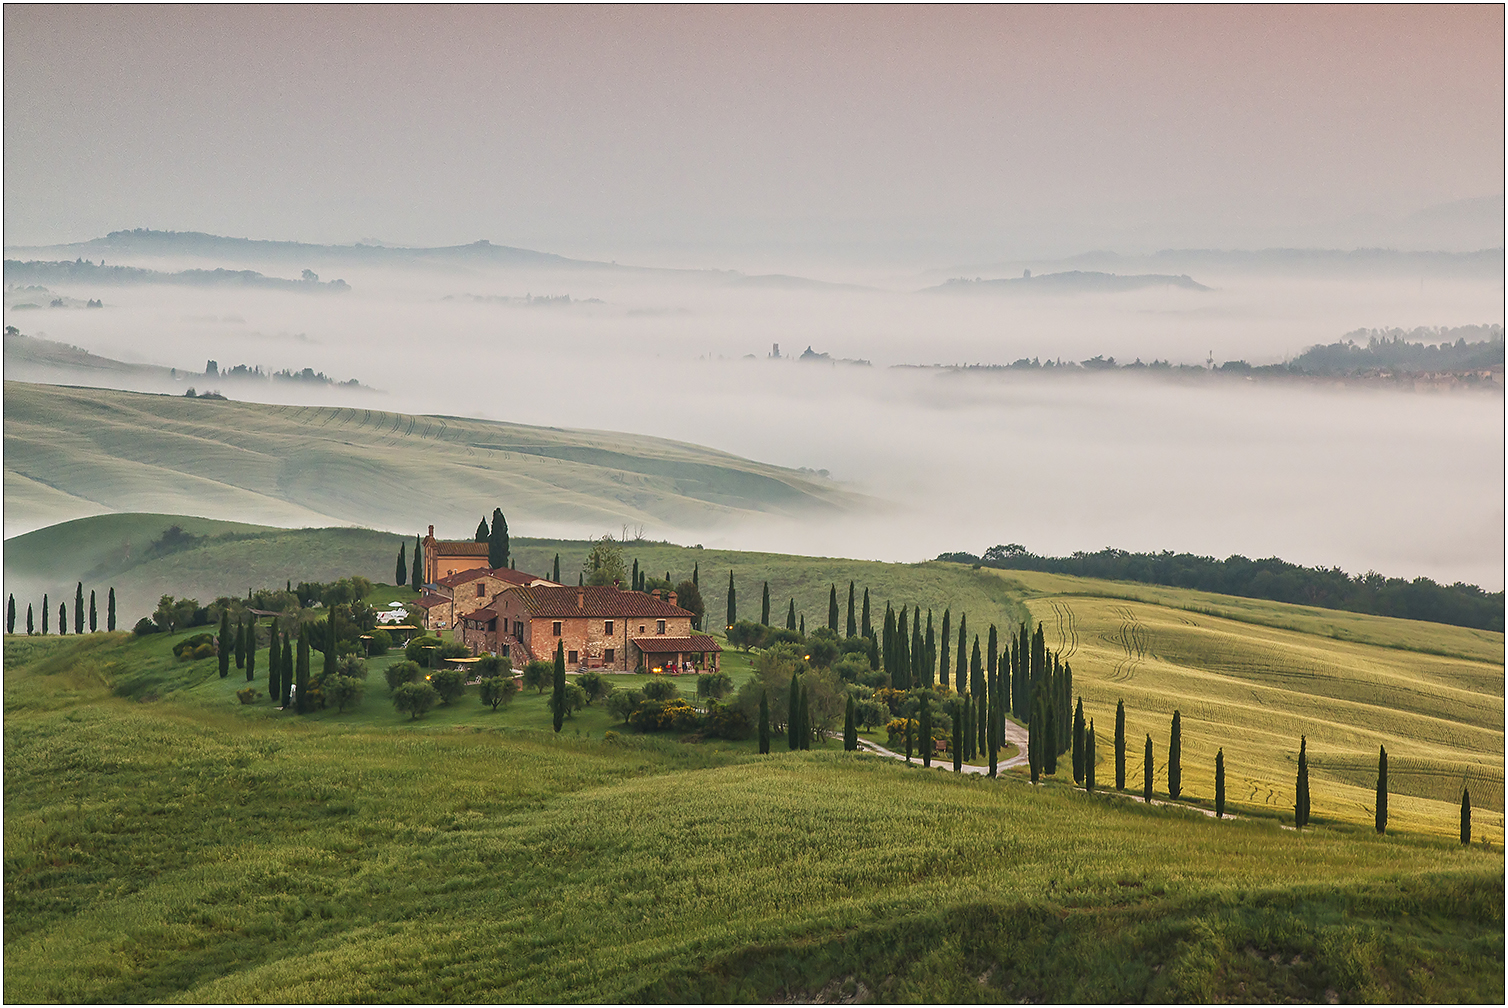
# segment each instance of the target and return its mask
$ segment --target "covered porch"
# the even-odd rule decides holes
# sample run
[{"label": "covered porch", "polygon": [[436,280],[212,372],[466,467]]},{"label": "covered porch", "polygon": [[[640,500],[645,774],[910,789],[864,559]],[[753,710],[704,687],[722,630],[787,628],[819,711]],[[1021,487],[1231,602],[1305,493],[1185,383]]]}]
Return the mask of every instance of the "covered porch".
[{"label": "covered porch", "polygon": [[649,671],[672,674],[714,672],[719,670],[721,648],[713,637],[701,634],[693,634],[689,637],[649,636],[632,638],[630,642],[637,650],[642,661]]}]

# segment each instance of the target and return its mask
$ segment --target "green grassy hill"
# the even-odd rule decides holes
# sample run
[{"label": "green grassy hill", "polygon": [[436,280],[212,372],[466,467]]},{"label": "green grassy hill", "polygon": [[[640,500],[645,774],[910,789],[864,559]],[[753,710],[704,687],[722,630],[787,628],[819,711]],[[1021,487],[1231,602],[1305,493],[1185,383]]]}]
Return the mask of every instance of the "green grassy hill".
[{"label": "green grassy hill", "polygon": [[[5,995],[8,1001],[498,1001],[1017,1001],[1501,1001],[1503,993],[1502,850],[1328,824],[1300,835],[1258,815],[1230,822],[1022,781],[969,779],[834,750],[758,756],[743,748],[571,728],[559,736],[533,727],[530,712],[466,715],[465,724],[387,714],[379,680],[359,716],[300,717],[236,703],[210,660],[173,663],[169,635],[6,640],[5,645]],[[175,681],[162,700],[142,703],[134,694],[153,675]]]},{"label": "green grassy hill", "polygon": [[629,434],[536,427],[453,417],[417,416],[362,409],[276,405],[7,382],[4,389],[6,527],[23,529],[102,512],[196,513],[285,526],[347,524],[406,529],[413,521],[417,502],[443,535],[464,535],[500,501],[507,501],[510,521],[701,528],[754,512],[794,515],[860,506],[863,501],[826,481],[698,446]]}]

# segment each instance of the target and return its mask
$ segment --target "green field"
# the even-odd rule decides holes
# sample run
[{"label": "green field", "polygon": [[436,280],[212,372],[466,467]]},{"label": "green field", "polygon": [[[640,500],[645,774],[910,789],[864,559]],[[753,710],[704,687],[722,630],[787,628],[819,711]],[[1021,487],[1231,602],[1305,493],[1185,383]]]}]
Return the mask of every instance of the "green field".
[{"label": "green field", "polygon": [[500,501],[507,501],[510,520],[582,523],[617,528],[624,524],[699,528],[753,512],[793,515],[850,508],[863,503],[826,480],[689,444],[628,434],[546,428],[462,418],[400,414],[371,409],[287,406],[8,382],[4,386],[5,499],[7,528],[29,528],[79,516],[109,512],[213,514],[283,526],[353,524],[400,529],[412,524],[419,500],[443,535],[464,535]]},{"label": "green field", "polygon": [[1001,572],[1001,580],[1015,586],[1045,630],[1048,647],[1058,649],[1074,668],[1074,687],[1101,733],[1112,731],[1115,703],[1126,701],[1131,786],[1141,783],[1143,738],[1153,735],[1157,789],[1164,790],[1170,713],[1181,710],[1184,791],[1207,804],[1212,799],[1214,751],[1225,749],[1229,796],[1244,807],[1292,813],[1299,735],[1307,736],[1314,819],[1363,824],[1373,822],[1378,746],[1389,753],[1389,822],[1394,828],[1451,835],[1457,827],[1460,790],[1469,785],[1478,807],[1478,828],[1500,843],[1503,829],[1504,670],[1502,634],[1439,625],[1179,591],[1035,573]]},{"label": "green field", "polygon": [[432,715],[411,725],[385,705],[379,680],[359,715],[298,717],[235,704],[211,661],[173,663],[166,636],[102,635],[5,641],[5,995],[8,1001],[768,1001],[843,996],[895,1001],[1274,1000],[1501,1001],[1503,994],[1502,849],[1328,825],[1299,835],[1261,817],[1225,822],[1051,786],[958,777],[833,750],[758,756],[741,747],[569,729],[559,736],[527,725],[526,702],[491,731],[480,705],[455,722]]}]

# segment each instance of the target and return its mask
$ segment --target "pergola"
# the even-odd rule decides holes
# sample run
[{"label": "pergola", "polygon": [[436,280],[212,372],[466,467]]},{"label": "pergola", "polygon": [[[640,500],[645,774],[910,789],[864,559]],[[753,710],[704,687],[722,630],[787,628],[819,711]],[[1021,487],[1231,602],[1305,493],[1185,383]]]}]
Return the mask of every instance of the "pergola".
[{"label": "pergola", "polygon": [[[673,662],[675,671],[679,672],[687,658],[694,656],[693,665],[702,671],[717,671],[719,667],[721,648],[713,637],[702,634],[694,634],[688,637],[650,636],[632,638],[631,642],[653,668],[657,658],[660,663],[659,667],[664,669],[666,662]],[[710,655],[710,669],[707,661]]]}]

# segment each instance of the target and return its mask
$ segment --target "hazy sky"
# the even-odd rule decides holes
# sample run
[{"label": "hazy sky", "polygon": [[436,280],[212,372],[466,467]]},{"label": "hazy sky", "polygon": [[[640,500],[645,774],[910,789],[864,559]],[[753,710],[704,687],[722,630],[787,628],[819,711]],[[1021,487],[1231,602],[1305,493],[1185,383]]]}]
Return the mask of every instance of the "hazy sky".
[{"label": "hazy sky", "polygon": [[1192,245],[1346,244],[1358,221],[1393,221],[1432,205],[1503,192],[1503,9],[1500,5],[1381,7],[304,7],[5,6],[5,240],[11,244],[74,240],[133,226],[315,241],[447,244],[486,239],[578,255],[737,267],[756,252],[946,262],[974,257]]}]

